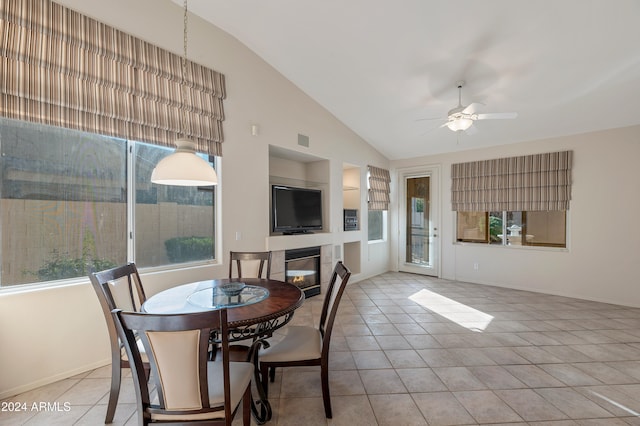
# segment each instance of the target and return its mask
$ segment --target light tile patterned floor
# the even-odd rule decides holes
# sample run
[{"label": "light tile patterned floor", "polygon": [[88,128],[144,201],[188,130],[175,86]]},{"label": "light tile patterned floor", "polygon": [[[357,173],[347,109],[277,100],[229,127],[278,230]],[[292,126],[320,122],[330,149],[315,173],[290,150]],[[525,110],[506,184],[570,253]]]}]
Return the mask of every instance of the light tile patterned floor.
[{"label": "light tile patterned floor", "polygon": [[[330,376],[334,419],[327,421],[324,417],[318,368],[280,369],[269,391],[275,414],[271,425],[473,425],[477,424],[542,425],[640,425],[640,309],[480,285],[448,281],[402,273],[388,273],[350,285],[342,302],[332,341]],[[13,397],[11,401],[54,401],[71,404],[69,412],[10,414],[0,411],[0,425],[98,425],[103,423],[109,384],[109,368],[105,367]],[[125,380],[114,424],[135,424],[135,398],[131,382]],[[310,324],[318,319],[322,301],[321,296],[307,299],[292,321],[297,324]]]}]

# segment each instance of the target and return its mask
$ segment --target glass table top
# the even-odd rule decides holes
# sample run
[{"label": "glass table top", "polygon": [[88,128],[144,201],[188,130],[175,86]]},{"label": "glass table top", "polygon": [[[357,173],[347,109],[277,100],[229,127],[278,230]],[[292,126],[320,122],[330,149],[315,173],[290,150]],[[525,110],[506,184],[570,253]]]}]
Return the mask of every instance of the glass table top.
[{"label": "glass table top", "polygon": [[188,303],[200,307],[211,309],[230,308],[249,305],[259,302],[265,299],[269,296],[269,292],[266,288],[257,286],[246,285],[238,295],[228,295],[224,293],[220,287],[212,287],[199,290],[191,294],[187,299]]}]

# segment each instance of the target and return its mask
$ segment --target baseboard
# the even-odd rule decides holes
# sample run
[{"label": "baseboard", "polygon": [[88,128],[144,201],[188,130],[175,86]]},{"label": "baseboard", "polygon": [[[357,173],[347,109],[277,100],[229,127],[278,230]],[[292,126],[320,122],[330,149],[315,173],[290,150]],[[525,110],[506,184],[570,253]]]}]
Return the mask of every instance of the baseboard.
[{"label": "baseboard", "polygon": [[36,381],[6,390],[0,391],[0,400],[12,397],[35,389],[64,379],[67,379],[79,374],[110,364],[111,359],[109,358],[71,370],[48,377],[40,379]]}]

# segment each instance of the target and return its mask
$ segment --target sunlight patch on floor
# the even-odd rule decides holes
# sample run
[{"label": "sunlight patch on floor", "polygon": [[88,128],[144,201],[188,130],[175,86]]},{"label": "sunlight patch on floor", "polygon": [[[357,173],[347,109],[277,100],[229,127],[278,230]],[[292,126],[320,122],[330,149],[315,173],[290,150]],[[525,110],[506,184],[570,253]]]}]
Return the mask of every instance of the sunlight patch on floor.
[{"label": "sunlight patch on floor", "polygon": [[491,322],[494,317],[490,315],[454,300],[428,290],[423,289],[409,297],[409,299],[437,314],[455,323],[472,331],[480,332],[484,331]]},{"label": "sunlight patch on floor", "polygon": [[594,391],[591,391],[592,394],[600,398],[621,409],[636,417],[640,416],[640,413],[636,412],[633,410],[605,396]]}]

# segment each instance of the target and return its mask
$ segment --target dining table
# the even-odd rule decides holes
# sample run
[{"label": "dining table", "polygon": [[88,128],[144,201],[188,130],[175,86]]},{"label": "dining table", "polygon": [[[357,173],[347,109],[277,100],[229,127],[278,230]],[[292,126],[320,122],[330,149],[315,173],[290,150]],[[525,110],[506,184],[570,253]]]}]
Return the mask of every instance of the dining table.
[{"label": "dining table", "polygon": [[[305,299],[304,292],[294,284],[272,279],[246,278],[201,280],[200,281],[183,284],[162,291],[148,298],[142,305],[141,311],[154,314],[180,314],[227,308],[227,317],[229,325],[229,342],[255,342],[269,336],[276,330],[284,326],[291,320],[296,309],[302,305]],[[257,368],[254,375],[258,397],[252,400],[252,411],[257,423],[262,424],[271,419],[272,411],[262,385]],[[257,358],[253,358],[253,362],[257,364]]]}]

